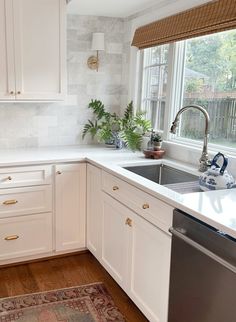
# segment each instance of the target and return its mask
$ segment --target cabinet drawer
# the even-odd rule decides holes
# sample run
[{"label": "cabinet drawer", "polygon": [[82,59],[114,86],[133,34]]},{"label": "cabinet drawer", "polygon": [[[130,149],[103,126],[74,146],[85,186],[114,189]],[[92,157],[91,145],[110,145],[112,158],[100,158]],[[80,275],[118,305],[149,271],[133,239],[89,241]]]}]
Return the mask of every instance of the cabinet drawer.
[{"label": "cabinet drawer", "polygon": [[28,167],[6,168],[0,168],[0,188],[9,188],[14,187],[38,185],[51,184],[52,180],[51,175],[52,171],[51,168],[53,168],[49,165],[47,166],[32,166]]},{"label": "cabinet drawer", "polygon": [[4,189],[0,190],[0,218],[31,214],[35,213],[48,212],[52,210],[52,186],[36,186],[34,187],[19,188],[9,189]]},{"label": "cabinet drawer", "polygon": [[172,218],[173,208],[162,201],[156,198],[126,182],[104,171],[103,170],[102,179],[102,183],[103,191],[107,193],[149,221],[161,229],[167,232],[172,223]]},{"label": "cabinet drawer", "polygon": [[49,252],[52,251],[52,213],[45,213],[43,214],[38,214],[27,216],[18,217],[5,219],[0,219],[0,260],[4,260],[8,259]]}]

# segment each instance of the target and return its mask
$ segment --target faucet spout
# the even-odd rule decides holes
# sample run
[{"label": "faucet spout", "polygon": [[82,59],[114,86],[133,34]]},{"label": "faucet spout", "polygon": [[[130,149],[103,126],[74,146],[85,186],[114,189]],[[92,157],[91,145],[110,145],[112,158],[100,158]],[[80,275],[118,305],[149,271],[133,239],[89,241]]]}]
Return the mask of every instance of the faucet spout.
[{"label": "faucet spout", "polygon": [[210,164],[210,161],[208,155],[208,146],[209,132],[210,118],[208,113],[202,106],[198,105],[189,105],[180,109],[177,113],[170,129],[170,133],[176,134],[176,130],[178,126],[180,115],[187,110],[191,108],[194,108],[202,112],[205,118],[205,127],[204,138],[202,154],[199,160],[200,163],[199,167],[199,171],[202,172],[206,171]]}]

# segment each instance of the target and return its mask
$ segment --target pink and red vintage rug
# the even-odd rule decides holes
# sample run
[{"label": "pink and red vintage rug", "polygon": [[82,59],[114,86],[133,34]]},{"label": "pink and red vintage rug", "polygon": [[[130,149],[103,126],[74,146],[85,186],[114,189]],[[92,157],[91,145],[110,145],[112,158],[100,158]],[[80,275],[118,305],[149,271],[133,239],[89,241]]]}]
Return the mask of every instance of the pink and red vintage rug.
[{"label": "pink and red vintage rug", "polygon": [[118,309],[115,305],[113,300],[102,283],[96,283],[77,287],[62,289],[51,291],[1,299],[0,300],[0,322],[11,322],[15,321],[20,322],[102,322],[125,322],[124,318]]}]

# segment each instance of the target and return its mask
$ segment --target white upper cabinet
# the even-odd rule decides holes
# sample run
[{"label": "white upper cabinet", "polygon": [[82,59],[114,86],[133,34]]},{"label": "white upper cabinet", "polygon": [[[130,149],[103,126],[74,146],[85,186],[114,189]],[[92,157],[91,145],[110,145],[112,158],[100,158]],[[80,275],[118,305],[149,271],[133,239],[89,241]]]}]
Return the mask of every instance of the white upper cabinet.
[{"label": "white upper cabinet", "polygon": [[66,66],[66,39],[65,35],[66,31],[66,4],[65,0],[0,0],[1,11],[0,32],[1,43],[0,46],[1,59],[0,66],[1,73],[0,78],[0,100],[7,100],[39,101],[62,100],[65,94],[66,78],[65,68]]},{"label": "white upper cabinet", "polygon": [[0,99],[9,100],[15,100],[15,88],[14,67],[13,44],[13,26],[11,22],[13,21],[13,14],[12,1],[6,0],[0,0]]}]

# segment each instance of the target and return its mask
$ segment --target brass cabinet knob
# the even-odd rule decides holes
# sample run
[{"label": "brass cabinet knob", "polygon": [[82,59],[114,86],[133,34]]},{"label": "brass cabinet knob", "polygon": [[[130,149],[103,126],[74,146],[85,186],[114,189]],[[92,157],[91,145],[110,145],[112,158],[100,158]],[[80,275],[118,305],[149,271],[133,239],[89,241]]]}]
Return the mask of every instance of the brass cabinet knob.
[{"label": "brass cabinet knob", "polygon": [[14,91],[10,91],[10,95],[14,95]]},{"label": "brass cabinet knob", "polygon": [[63,173],[60,171],[55,172],[59,175],[61,175]]},{"label": "brass cabinet knob", "polygon": [[4,238],[6,241],[10,241],[18,239],[20,237],[17,235],[10,235],[12,236],[8,236]]},{"label": "brass cabinet knob", "polygon": [[113,186],[112,190],[113,188],[113,191],[119,190],[119,187],[117,186]]},{"label": "brass cabinet knob", "polygon": [[8,175],[7,180],[11,181],[13,179],[11,178],[13,177],[9,176]]},{"label": "brass cabinet knob", "polygon": [[149,208],[149,204],[147,203],[146,203],[142,205],[143,210],[144,209],[148,209]]},{"label": "brass cabinet knob", "polygon": [[21,93],[21,91],[17,91],[17,94],[20,95]]},{"label": "brass cabinet knob", "polygon": [[130,227],[132,227],[132,220],[129,218],[127,218],[125,222],[125,224],[129,226]]},{"label": "brass cabinet knob", "polygon": [[17,203],[18,203],[18,201],[13,199],[11,200],[7,200],[2,203],[4,205],[13,205]]}]

